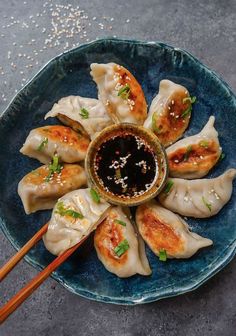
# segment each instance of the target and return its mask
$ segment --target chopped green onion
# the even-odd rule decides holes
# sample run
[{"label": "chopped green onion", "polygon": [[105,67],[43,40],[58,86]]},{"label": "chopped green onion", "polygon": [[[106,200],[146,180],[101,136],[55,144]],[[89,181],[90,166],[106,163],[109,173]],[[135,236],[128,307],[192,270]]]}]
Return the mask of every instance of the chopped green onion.
[{"label": "chopped green onion", "polygon": [[159,252],[159,260],[162,261],[166,261],[167,259],[167,254],[165,249],[161,249]]},{"label": "chopped green onion", "polygon": [[118,96],[119,96],[123,99],[128,99],[131,91],[129,84],[125,84],[118,92]]},{"label": "chopped green onion", "polygon": [[100,203],[100,196],[95,189],[91,188],[90,190],[90,194],[94,202],[99,203]]},{"label": "chopped green onion", "polygon": [[189,115],[192,111],[192,104],[196,102],[196,97],[194,96],[192,97],[187,97],[183,99],[183,103],[185,104],[188,100],[190,103],[190,104],[188,108],[181,114],[181,117],[184,118],[188,116],[189,116]]},{"label": "chopped green onion", "polygon": [[126,223],[124,221],[117,219],[115,219],[115,221],[118,225],[119,224],[123,226],[126,226]]},{"label": "chopped green onion", "polygon": [[81,115],[82,119],[88,119],[89,117],[89,113],[87,109],[83,108],[81,108],[80,113],[80,117]]},{"label": "chopped green onion", "polygon": [[129,248],[129,244],[127,240],[126,239],[124,240],[115,247],[114,250],[115,254],[119,257],[123,255]]},{"label": "chopped green onion", "polygon": [[226,156],[225,153],[222,152],[219,158],[218,162],[222,161],[225,157]]},{"label": "chopped green onion", "polygon": [[190,144],[186,149],[186,151],[184,155],[184,161],[187,161],[189,158],[190,154],[192,151],[192,147]]},{"label": "chopped green onion", "polygon": [[188,101],[192,104],[196,102],[196,96],[192,96],[194,97],[187,97],[183,99],[183,102],[184,104]]},{"label": "chopped green onion", "polygon": [[67,215],[70,216],[74,218],[78,218],[82,219],[85,217],[82,214],[71,209],[66,209],[63,202],[61,201],[60,200],[57,204],[56,211],[56,213],[61,214],[59,215],[63,216]]},{"label": "chopped green onion", "polygon": [[52,170],[54,171],[52,172],[57,172],[59,173],[61,169],[61,165],[59,163],[59,157],[56,155],[54,155],[52,159],[52,163],[49,165],[49,169]]},{"label": "chopped green onion", "polygon": [[156,125],[157,121],[157,115],[155,111],[152,116],[152,130],[158,134],[162,133],[161,132],[161,129]]},{"label": "chopped green onion", "polygon": [[171,180],[169,180],[166,185],[164,189],[164,193],[167,194],[169,193],[174,184],[175,183]]},{"label": "chopped green onion", "polygon": [[204,140],[203,140],[202,141],[201,140],[199,144],[201,147],[208,148],[209,144],[209,142]]},{"label": "chopped green onion", "polygon": [[65,215],[66,215],[70,216],[74,218],[78,218],[83,219],[84,217],[82,214],[70,209],[69,209],[65,211]]},{"label": "chopped green onion", "polygon": [[55,172],[60,173],[63,167],[60,165],[59,161],[59,157],[56,155],[54,155],[52,159],[52,161],[49,165],[49,173],[47,177],[46,178],[46,182],[49,182],[51,177]]},{"label": "chopped green onion", "polygon": [[190,105],[181,115],[182,118],[186,118],[192,111],[192,106]]},{"label": "chopped green onion", "polygon": [[37,149],[38,151],[42,151],[43,149],[46,145],[47,143],[48,145],[48,138],[45,137],[44,139],[38,147]]},{"label": "chopped green onion", "polygon": [[206,199],[205,200],[204,196],[202,196],[202,200],[204,204],[209,210],[211,213],[212,209],[212,204],[208,203]]}]

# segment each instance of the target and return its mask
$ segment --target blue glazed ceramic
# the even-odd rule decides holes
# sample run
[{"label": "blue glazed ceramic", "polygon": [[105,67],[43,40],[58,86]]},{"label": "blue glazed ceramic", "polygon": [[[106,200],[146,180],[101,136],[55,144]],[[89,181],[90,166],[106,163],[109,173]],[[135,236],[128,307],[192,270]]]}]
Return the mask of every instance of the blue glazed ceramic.
[{"label": "blue glazed ceramic", "polygon": [[[31,129],[50,123],[56,123],[56,120],[44,122],[44,116],[58,99],[64,96],[75,95],[97,97],[97,90],[89,74],[89,67],[91,62],[114,62],[124,65],[134,74],[142,86],[149,104],[156,93],[161,79],[167,78],[187,87],[192,95],[196,95],[198,101],[195,105],[190,125],[184,136],[192,135],[200,131],[212,114],[216,116],[216,127],[220,135],[220,140],[226,157],[213,170],[208,177],[218,176],[228,168],[236,166],[236,98],[226,83],[189,53],[162,43],[112,39],[102,39],[61,54],[51,61],[18,93],[0,119],[0,223],[3,231],[15,248],[19,249],[50,217],[50,211],[39,212],[30,216],[25,215],[21,202],[17,194],[17,184],[26,173],[39,166],[39,163],[20,154],[19,150]],[[150,302],[163,298],[177,295],[195,289],[224,267],[234,257],[236,244],[236,189],[235,187],[231,200],[218,215],[208,219],[189,219],[188,222],[193,231],[213,240],[215,246],[201,251],[189,260],[169,260],[165,263],[159,261],[157,257],[147,248],[147,253],[153,272],[149,277],[136,276],[126,279],[120,279],[108,272],[98,260],[93,245],[92,237],[67,261],[51,276],[74,293],[94,300],[119,304],[134,304]],[[26,260],[36,268],[42,269],[52,261],[53,257],[40,242],[27,256]]]}]

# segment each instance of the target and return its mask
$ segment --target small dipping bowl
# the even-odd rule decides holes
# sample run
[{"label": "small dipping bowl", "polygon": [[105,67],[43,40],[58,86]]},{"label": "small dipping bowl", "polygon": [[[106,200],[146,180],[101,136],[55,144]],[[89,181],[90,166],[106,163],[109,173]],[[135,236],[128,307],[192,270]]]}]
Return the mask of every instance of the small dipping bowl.
[{"label": "small dipping bowl", "polygon": [[155,134],[141,126],[128,123],[110,125],[106,128],[90,143],[85,161],[85,167],[87,174],[89,184],[97,190],[97,191],[104,199],[113,204],[125,206],[135,206],[140,204],[153,198],[160,193],[165,184],[168,174],[168,170],[167,159],[165,151]]}]

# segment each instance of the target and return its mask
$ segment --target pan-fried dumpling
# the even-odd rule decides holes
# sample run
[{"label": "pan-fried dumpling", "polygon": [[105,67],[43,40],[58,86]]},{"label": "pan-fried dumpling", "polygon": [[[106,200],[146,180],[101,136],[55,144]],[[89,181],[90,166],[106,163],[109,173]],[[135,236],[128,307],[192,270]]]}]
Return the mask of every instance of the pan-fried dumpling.
[{"label": "pan-fried dumpling", "polygon": [[115,274],[120,277],[129,277],[137,273],[143,275],[151,275],[151,270],[148,261],[146,257],[144,243],[140,244],[136,233],[132,225],[130,220],[124,212],[121,207],[117,206],[110,209],[106,218],[96,229],[94,239],[95,248],[99,259],[108,271]]},{"label": "pan-fried dumpling", "polygon": [[80,242],[83,238],[87,236],[103,221],[110,206],[106,201],[99,197],[94,198],[91,189],[81,189],[70,192],[59,199],[53,210],[52,216],[49,225],[48,230],[44,236],[43,239],[45,246],[52,254],[59,255],[68,249]]},{"label": "pan-fried dumpling", "polygon": [[223,174],[216,178],[208,179],[186,180],[177,178],[169,179],[164,189],[158,197],[161,204],[168,209],[184,216],[188,216],[198,218],[205,218],[210,217],[218,213],[229,200],[231,198],[232,190],[232,182],[236,175],[236,169],[229,169]]},{"label": "pan-fried dumpling", "polygon": [[106,127],[112,123],[112,122],[102,102],[96,99],[88,98],[77,96],[69,96],[67,97],[61,98],[58,102],[54,104],[51,110],[45,115],[45,120],[49,117],[56,117],[64,124],[73,128],[74,130],[92,138],[94,137],[95,133],[99,132]]},{"label": "pan-fried dumpling", "polygon": [[209,120],[201,132],[193,136],[188,137],[180,140],[171,146],[167,148],[166,152],[168,157],[169,165],[170,176],[184,178],[189,179],[200,178],[206,175],[209,171],[217,162],[221,154],[222,150],[219,143],[218,138],[218,132],[215,130],[214,125],[215,118],[212,115]]},{"label": "pan-fried dumpling", "polygon": [[150,129],[155,133],[162,144],[166,147],[170,145],[180,138],[188,126],[191,115],[192,105],[196,99],[195,97],[191,98],[187,89],[184,87],[169,80],[161,80],[159,87],[159,92],[152,102],[150,108],[147,119],[144,124],[144,127]]},{"label": "pan-fried dumpling", "polygon": [[160,206],[156,201],[152,200],[138,207],[136,213],[136,222],[141,235],[150,248],[155,254],[160,256],[160,253],[164,253],[168,258],[189,258],[197,252],[201,248],[209,246],[213,244],[212,240],[204,238],[197,234],[190,231],[187,223],[179,216]]},{"label": "pan-fried dumpling", "polygon": [[114,63],[102,64],[93,63],[91,66],[91,74],[98,87],[99,98],[105,106],[108,113],[114,122],[125,122],[138,124],[142,125],[147,116],[147,106],[144,94],[142,88],[132,74],[124,67]]},{"label": "pan-fried dumpling", "polygon": [[20,151],[23,154],[33,158],[38,159],[41,163],[48,164],[51,160],[54,154],[58,155],[61,161],[68,163],[73,163],[78,162],[85,159],[86,153],[90,142],[89,139],[75,132],[71,128],[59,125],[55,125],[51,126],[45,126],[31,130],[23,146]]},{"label": "pan-fried dumpling", "polygon": [[35,212],[39,210],[51,209],[55,204],[60,197],[71,191],[79,188],[86,185],[87,181],[85,171],[82,167],[77,164],[65,164],[59,167],[60,168],[52,172],[49,166],[42,166],[24,176],[18,185],[18,193],[21,199],[26,213],[29,214]]}]

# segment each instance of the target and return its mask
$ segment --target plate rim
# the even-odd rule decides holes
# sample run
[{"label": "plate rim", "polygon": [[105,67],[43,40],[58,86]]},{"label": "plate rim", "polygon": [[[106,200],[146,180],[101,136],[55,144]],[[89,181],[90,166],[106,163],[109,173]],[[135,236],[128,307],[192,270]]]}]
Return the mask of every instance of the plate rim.
[{"label": "plate rim", "polygon": [[[69,285],[63,280],[63,276],[53,273],[52,272],[51,277],[72,293],[91,300],[101,302],[122,305],[135,305],[153,302],[162,299],[181,295],[185,293],[190,292],[198,288],[223,269],[234,257],[236,253],[236,239],[224,248],[222,254],[216,259],[211,267],[208,266],[199,272],[197,276],[197,281],[189,278],[189,285],[183,286],[170,290],[160,293],[154,290],[151,292],[142,294],[140,299],[134,299],[134,297],[113,297],[99,294],[90,290],[85,290],[81,287],[75,291],[74,288]],[[195,57],[189,52],[184,49],[175,47],[161,41],[150,41],[131,39],[108,37],[94,40],[63,52],[52,58],[41,67],[36,73],[13,97],[0,116],[0,124],[11,110],[12,106],[18,98],[40,75],[53,62],[57,61],[61,57],[70,53],[76,50],[81,50],[97,43],[111,42],[135,44],[140,45],[152,45],[162,47],[160,48],[175,50],[190,57],[193,61],[203,68],[220,83],[228,93],[236,107],[236,97],[230,86],[217,73]],[[0,226],[4,235],[14,248],[18,251],[21,247],[13,239],[13,238],[9,233],[4,218],[0,217]],[[42,270],[44,268],[39,263],[27,255],[23,258],[26,262],[38,270]]]}]

